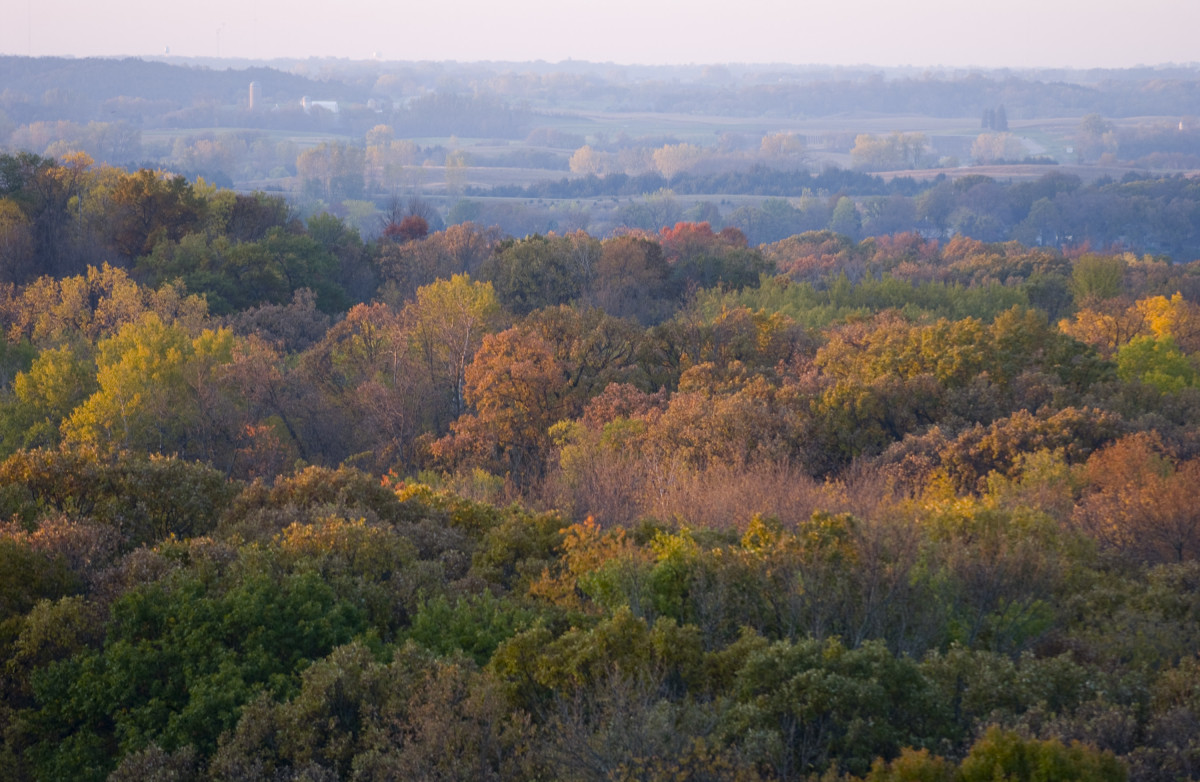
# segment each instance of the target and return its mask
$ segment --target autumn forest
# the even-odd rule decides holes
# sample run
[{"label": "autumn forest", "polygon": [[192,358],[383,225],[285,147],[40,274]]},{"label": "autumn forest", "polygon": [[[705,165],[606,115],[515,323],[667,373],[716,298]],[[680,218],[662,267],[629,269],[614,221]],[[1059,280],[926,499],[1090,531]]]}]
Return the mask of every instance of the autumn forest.
[{"label": "autumn forest", "polygon": [[[1200,199],[1196,180],[1174,171],[1098,179],[1050,170],[1009,180],[973,175],[926,180],[877,176],[870,166],[822,171],[751,165],[729,172],[682,171],[641,182],[615,169],[508,188],[511,198],[605,199],[624,186],[640,196],[597,221],[512,232],[488,219],[497,202],[398,190],[371,212],[374,230],[361,230],[348,207],[300,208],[283,193],[229,187],[151,167],[113,166],[65,146],[59,153],[0,152],[0,780],[819,780],[829,782],[1200,779]],[[702,201],[725,175],[720,192],[756,191],[739,218]]]}]

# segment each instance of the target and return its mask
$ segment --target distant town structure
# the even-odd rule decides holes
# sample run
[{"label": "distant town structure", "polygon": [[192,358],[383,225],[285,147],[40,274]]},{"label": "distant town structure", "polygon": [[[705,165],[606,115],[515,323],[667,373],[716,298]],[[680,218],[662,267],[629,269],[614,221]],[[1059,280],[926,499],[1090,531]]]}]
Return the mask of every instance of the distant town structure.
[{"label": "distant town structure", "polygon": [[250,111],[254,111],[259,107],[261,100],[261,84],[256,81],[252,81],[249,86],[249,98],[248,107]]},{"label": "distant town structure", "polygon": [[308,96],[301,97],[301,106],[306,112],[310,112],[314,109],[321,109],[336,114],[340,113],[339,105],[337,101],[330,101],[314,100]]}]

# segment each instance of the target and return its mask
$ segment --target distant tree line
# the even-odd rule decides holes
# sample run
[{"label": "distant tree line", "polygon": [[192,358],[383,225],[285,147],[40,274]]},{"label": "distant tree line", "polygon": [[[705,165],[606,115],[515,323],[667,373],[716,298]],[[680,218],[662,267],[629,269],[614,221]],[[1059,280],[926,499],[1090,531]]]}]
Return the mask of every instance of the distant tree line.
[{"label": "distant tree line", "polygon": [[[636,199],[610,219],[611,228],[625,226],[656,230],[686,216],[674,197],[710,194],[771,196],[757,205],[722,211],[720,205],[703,200],[688,217],[740,228],[753,244],[776,241],[804,231],[828,228],[854,238],[916,230],[925,236],[946,238],[958,234],[994,243],[1014,239],[1028,245],[1056,247],[1089,244],[1094,247],[1115,247],[1165,255],[1182,261],[1200,257],[1200,183],[1183,175],[1148,177],[1131,172],[1119,182],[1105,177],[1086,183],[1075,175],[1052,171],[1032,181],[1006,183],[975,174],[953,180],[943,175],[922,183],[902,176],[888,180],[860,172],[832,168],[819,174],[759,167],[749,171],[714,175],[678,174],[670,183],[660,174],[590,176],[531,185],[523,188],[468,189],[468,196],[500,195],[525,198],[591,199],[616,197]],[[486,222],[489,214],[517,225],[540,226],[563,215],[539,215],[531,207],[497,206],[481,207],[469,218]],[[578,227],[588,227],[591,218],[585,205],[576,217]]]},{"label": "distant tree line", "polygon": [[888,181],[864,173],[832,167],[816,174],[804,169],[782,170],[760,165],[745,171],[704,174],[681,173],[669,179],[661,173],[649,172],[637,175],[615,173],[539,182],[523,187],[468,188],[465,195],[535,198],[590,198],[610,196],[638,196],[668,188],[680,195],[726,194],[730,195],[799,196],[806,191],[821,192],[847,192],[859,195],[915,195],[929,186],[901,176]]}]

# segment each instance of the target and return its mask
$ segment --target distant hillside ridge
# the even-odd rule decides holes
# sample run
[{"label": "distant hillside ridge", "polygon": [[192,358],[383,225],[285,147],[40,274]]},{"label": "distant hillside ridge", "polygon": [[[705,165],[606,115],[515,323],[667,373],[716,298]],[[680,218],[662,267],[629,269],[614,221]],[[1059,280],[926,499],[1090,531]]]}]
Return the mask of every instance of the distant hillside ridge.
[{"label": "distant hillside ridge", "polygon": [[[251,81],[262,83],[264,96],[282,95],[293,96],[297,102],[305,95],[341,100],[365,101],[366,97],[362,90],[339,81],[321,81],[269,67],[218,70],[200,67],[175,65],[133,58],[37,58],[8,56],[0,58],[0,88],[11,96],[23,94],[30,103],[77,103],[91,107],[119,97],[152,101],[168,101],[183,106],[207,96],[223,103],[231,100],[230,96],[246,94]],[[46,100],[53,97],[54,91],[60,91],[60,101]]]}]

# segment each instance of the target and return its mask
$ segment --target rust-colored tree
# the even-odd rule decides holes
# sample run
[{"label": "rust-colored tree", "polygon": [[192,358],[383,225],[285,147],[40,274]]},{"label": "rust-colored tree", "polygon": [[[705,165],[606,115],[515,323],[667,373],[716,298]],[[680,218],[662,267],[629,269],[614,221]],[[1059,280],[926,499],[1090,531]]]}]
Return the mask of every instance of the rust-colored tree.
[{"label": "rust-colored tree", "polygon": [[524,329],[515,328],[486,336],[465,374],[465,400],[476,411],[459,418],[452,426],[452,433],[433,444],[433,455],[449,465],[474,464],[509,473],[514,477],[532,477],[541,473],[550,447],[549,426],[566,415],[567,374],[551,343],[540,335]]},{"label": "rust-colored tree", "polygon": [[1085,466],[1090,488],[1076,508],[1074,519],[1080,528],[1104,546],[1136,559],[1153,563],[1183,561],[1200,557],[1200,508],[1194,494],[1200,483],[1200,459],[1177,463],[1168,456],[1156,434],[1138,433],[1124,438],[1092,455]]},{"label": "rust-colored tree", "polygon": [[407,215],[398,222],[389,222],[385,227],[383,232],[386,237],[395,241],[408,242],[423,239],[428,235],[429,226],[427,221],[419,215]]}]

